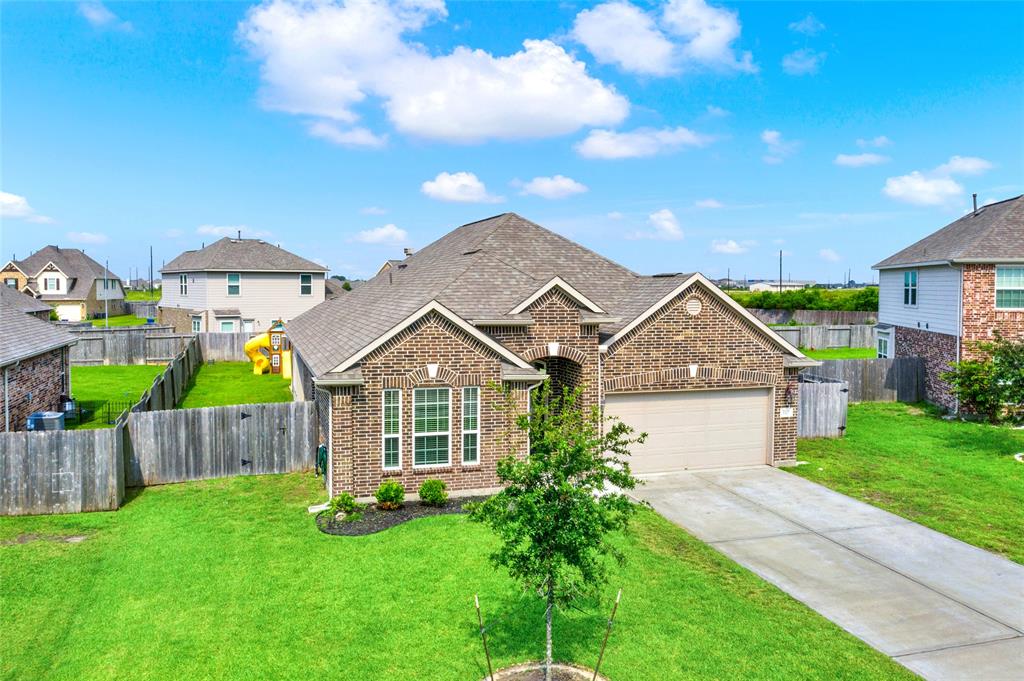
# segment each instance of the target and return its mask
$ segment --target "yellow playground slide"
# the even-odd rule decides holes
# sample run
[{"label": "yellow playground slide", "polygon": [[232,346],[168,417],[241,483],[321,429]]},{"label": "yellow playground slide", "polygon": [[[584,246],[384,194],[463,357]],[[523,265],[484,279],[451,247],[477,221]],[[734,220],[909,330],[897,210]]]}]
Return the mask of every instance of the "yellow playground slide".
[{"label": "yellow playground slide", "polygon": [[269,333],[264,333],[253,337],[244,344],[244,352],[254,362],[253,371],[254,375],[260,375],[266,373],[270,368],[270,362],[267,356],[260,350],[265,347],[269,352],[270,346],[270,337]]}]

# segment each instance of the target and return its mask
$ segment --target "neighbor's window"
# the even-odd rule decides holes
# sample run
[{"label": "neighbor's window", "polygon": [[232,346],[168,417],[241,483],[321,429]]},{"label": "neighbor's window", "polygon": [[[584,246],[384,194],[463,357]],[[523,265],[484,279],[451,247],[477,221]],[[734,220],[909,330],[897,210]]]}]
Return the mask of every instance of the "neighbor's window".
[{"label": "neighbor's window", "polygon": [[223,332],[233,333],[235,330],[235,321],[220,321],[220,331]]},{"label": "neighbor's window", "polygon": [[414,466],[425,466],[446,465],[450,464],[449,435],[450,390],[446,388],[416,388],[414,392]]},{"label": "neighbor's window", "polygon": [[479,463],[479,387],[464,387],[462,394],[462,463],[467,464],[474,464]]},{"label": "neighbor's window", "polygon": [[996,266],[996,309],[1024,309],[1024,267],[1016,266]]},{"label": "neighbor's window", "polygon": [[918,275],[917,270],[904,271],[904,288],[903,299],[904,305],[917,306],[917,297]]},{"label": "neighbor's window", "polygon": [[312,295],[312,274],[300,274],[300,295]]},{"label": "neighbor's window", "polygon": [[44,291],[60,291],[60,279],[56,277],[44,277],[44,283],[43,287]]},{"label": "neighbor's window", "polygon": [[383,391],[382,436],[382,465],[384,469],[401,469],[401,391],[397,389],[387,389]]},{"label": "neighbor's window", "polygon": [[877,338],[877,358],[889,358],[889,353],[890,335],[880,333]]},{"label": "neighbor's window", "polygon": [[179,274],[179,293],[183,296],[187,296],[188,292],[188,278],[187,274]]},{"label": "neighbor's window", "polygon": [[201,332],[201,317],[193,317],[191,320],[191,328],[193,333],[197,333]]},{"label": "neighbor's window", "polygon": [[240,295],[240,273],[227,273],[227,296],[236,296]]},{"label": "neighbor's window", "polygon": [[13,288],[17,288],[18,281],[17,278],[5,278],[4,283],[7,286]]}]

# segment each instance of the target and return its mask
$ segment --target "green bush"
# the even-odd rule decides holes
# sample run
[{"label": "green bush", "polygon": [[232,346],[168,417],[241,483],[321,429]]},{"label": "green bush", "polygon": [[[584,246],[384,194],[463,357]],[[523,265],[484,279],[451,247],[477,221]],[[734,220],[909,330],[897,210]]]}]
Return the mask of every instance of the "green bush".
[{"label": "green bush", "polygon": [[444,506],[448,499],[447,486],[444,481],[437,479],[427,479],[420,487],[418,491],[419,498],[423,504],[430,506]]},{"label": "green bush", "polygon": [[342,492],[331,499],[328,507],[332,514],[342,513],[347,515],[361,511],[364,505],[357,503],[353,495],[347,492]]},{"label": "green bush", "polygon": [[730,292],[729,295],[746,308],[794,310],[832,310],[855,311],[878,311],[878,287],[868,287],[861,289],[838,289],[808,288],[798,290],[779,292],[768,291],[760,292]]},{"label": "green bush", "polygon": [[1005,416],[1020,417],[1021,405],[1024,405],[1024,341],[1007,341],[997,334],[995,341],[980,343],[974,347],[983,355],[978,359],[963,360],[950,365],[950,370],[942,374],[942,379],[948,383],[964,411],[974,413],[998,424]]},{"label": "green bush", "polygon": [[385,480],[378,488],[374,495],[378,503],[378,507],[384,510],[393,510],[401,507],[404,501],[405,493],[404,487],[397,480]]}]

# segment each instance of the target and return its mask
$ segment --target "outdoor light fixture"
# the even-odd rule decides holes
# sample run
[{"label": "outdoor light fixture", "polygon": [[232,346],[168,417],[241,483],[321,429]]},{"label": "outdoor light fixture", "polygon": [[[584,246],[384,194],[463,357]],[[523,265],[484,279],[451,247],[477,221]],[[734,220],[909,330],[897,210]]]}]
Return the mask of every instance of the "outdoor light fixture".
[{"label": "outdoor light fixture", "polygon": [[689,367],[689,374],[691,378],[695,378],[697,375],[698,367],[699,365],[695,363],[696,364],[690,364]]},{"label": "outdoor light fixture", "polygon": [[427,366],[428,377],[432,379],[436,378],[438,374],[439,365],[435,363],[428,363]]}]

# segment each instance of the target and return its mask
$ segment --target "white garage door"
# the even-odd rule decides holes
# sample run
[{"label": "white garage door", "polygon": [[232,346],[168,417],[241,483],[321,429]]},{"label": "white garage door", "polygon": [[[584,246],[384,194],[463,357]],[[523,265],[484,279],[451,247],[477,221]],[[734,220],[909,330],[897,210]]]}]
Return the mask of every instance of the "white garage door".
[{"label": "white garage door", "polygon": [[646,432],[648,436],[644,444],[633,446],[631,462],[634,473],[652,473],[704,468],[756,465],[766,463],[769,443],[769,389],[745,389],[738,390],[668,392],[607,395],[605,413],[609,416],[616,416],[639,432]]},{"label": "white garage door", "polygon": [[72,322],[82,321],[82,316],[81,305],[77,303],[72,304],[58,304],[56,307],[56,311],[59,319],[63,321],[74,321]]}]

